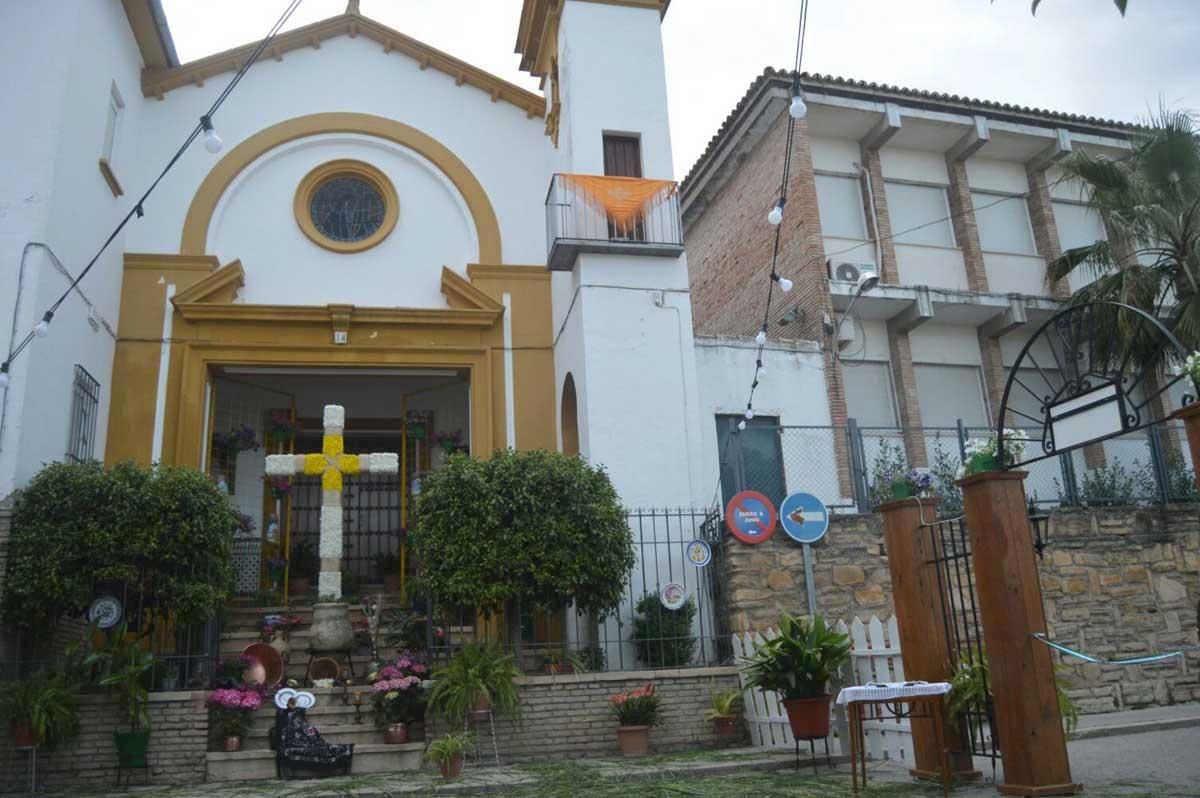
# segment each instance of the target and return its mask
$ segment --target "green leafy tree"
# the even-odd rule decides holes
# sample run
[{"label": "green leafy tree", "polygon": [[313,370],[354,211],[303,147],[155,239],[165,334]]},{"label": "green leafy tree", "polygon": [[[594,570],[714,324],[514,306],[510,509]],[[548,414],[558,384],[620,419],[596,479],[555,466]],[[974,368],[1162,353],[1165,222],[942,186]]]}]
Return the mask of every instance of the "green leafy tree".
[{"label": "green leafy tree", "polygon": [[498,450],[483,461],[459,454],[449,457],[443,467],[425,477],[416,504],[410,542],[421,563],[421,586],[441,603],[473,606],[491,614],[513,601],[521,607],[553,612],[573,601],[578,611],[603,616],[618,608],[634,558],[631,536],[616,492],[603,468],[591,467],[581,459],[543,450],[529,451]]},{"label": "green leafy tree", "polygon": [[79,613],[87,607],[100,584],[123,585],[157,618],[171,617],[181,623],[199,622],[211,616],[227,597],[233,574],[229,561],[235,517],[227,501],[202,473],[191,469],[171,467],[144,468],[127,461],[110,468],[93,463],[54,463],[45,467],[17,495],[13,515],[2,606],[6,621],[30,629],[54,623],[63,614]]},{"label": "green leafy tree", "polygon": [[638,659],[644,665],[651,668],[676,667],[688,664],[692,659],[697,641],[692,628],[697,612],[696,604],[692,596],[678,609],[672,610],[663,605],[658,595],[647,593],[637,603],[633,620],[633,639]]},{"label": "green leafy tree", "polygon": [[[1074,293],[1071,302],[1118,301],[1162,317],[1167,302],[1175,302],[1168,326],[1188,351],[1200,349],[1200,139],[1192,115],[1162,109],[1148,126],[1132,134],[1130,154],[1118,160],[1081,151],[1063,161],[1063,174],[1081,180],[1090,206],[1102,217],[1109,232],[1108,239],[1072,249],[1047,265],[1047,278],[1055,282],[1079,271],[1095,280]],[[1123,353],[1128,349],[1134,361],[1144,368],[1162,367],[1157,338],[1132,313],[1111,309],[1098,316],[1103,328],[1096,338],[1099,343],[1109,341]]]}]

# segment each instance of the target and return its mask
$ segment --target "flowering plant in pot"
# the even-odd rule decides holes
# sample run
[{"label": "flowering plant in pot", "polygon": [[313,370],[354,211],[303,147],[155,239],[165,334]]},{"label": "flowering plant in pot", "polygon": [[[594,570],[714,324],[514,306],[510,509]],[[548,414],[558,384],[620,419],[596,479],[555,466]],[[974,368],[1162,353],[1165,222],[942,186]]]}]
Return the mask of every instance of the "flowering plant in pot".
[{"label": "flowering plant in pot", "polygon": [[965,443],[966,458],[962,470],[964,476],[1011,467],[1022,457],[1029,438],[1025,431],[1006,428],[1003,431],[1004,449],[1002,459],[999,450],[998,440],[994,437],[972,438]]},{"label": "flowering plant in pot", "polygon": [[742,696],[739,688],[733,687],[726,690],[713,690],[711,700],[711,705],[705,714],[705,718],[713,722],[714,732],[717,737],[731,737],[737,735],[737,714],[741,707]]},{"label": "flowering plant in pot", "polygon": [[390,744],[401,744],[409,741],[408,725],[422,717],[421,704],[423,693],[423,679],[429,673],[423,656],[414,652],[405,651],[370,677],[372,705],[376,726],[384,731],[384,742]]},{"label": "flowering plant in pot", "polygon": [[618,741],[624,757],[641,757],[647,755],[649,746],[649,728],[659,723],[660,698],[655,692],[654,683],[646,683],[640,687],[610,696],[610,704],[618,722]]},{"label": "flowering plant in pot", "polygon": [[262,696],[259,691],[246,688],[216,689],[210,696],[207,702],[212,718],[221,729],[224,739],[224,751],[233,752],[241,749],[242,739],[252,724],[255,711],[262,706]]},{"label": "flowering plant in pot", "polygon": [[464,756],[474,745],[473,735],[468,731],[461,732],[451,732],[431,743],[426,754],[428,760],[439,766],[443,779],[449,781],[458,777],[462,770]]},{"label": "flowering plant in pot", "polygon": [[827,737],[829,733],[831,697],[827,691],[828,684],[849,660],[851,643],[848,635],[842,634],[828,626],[819,614],[810,619],[793,617],[785,613],[780,621],[777,634],[756,647],[752,655],[745,659],[746,687],[776,692],[782,696],[793,734],[798,739],[814,739]]}]

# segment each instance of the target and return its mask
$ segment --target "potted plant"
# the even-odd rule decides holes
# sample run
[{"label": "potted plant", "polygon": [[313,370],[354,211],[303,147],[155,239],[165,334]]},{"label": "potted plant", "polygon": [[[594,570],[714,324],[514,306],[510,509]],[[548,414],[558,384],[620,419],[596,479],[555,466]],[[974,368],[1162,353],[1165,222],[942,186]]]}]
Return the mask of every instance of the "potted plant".
[{"label": "potted plant", "polygon": [[145,759],[150,733],[149,715],[147,709],[149,694],[147,683],[155,661],[154,654],[138,646],[136,641],[125,639],[125,628],[123,624],[118,630],[116,644],[112,647],[106,674],[100,680],[100,685],[110,688],[121,706],[124,718],[129,727],[129,731],[113,731],[120,767],[125,768],[144,768],[147,764]]},{"label": "potted plant", "polygon": [[13,745],[20,748],[41,745],[53,749],[58,743],[74,737],[78,732],[77,691],[62,675],[51,673],[40,673],[24,680],[10,682],[0,685],[0,717],[8,722]]},{"label": "potted plant", "polygon": [[462,770],[464,755],[474,747],[473,736],[469,731],[448,733],[431,744],[426,754],[426,758],[438,766],[444,780],[449,781],[458,777]]},{"label": "potted plant", "polygon": [[583,660],[579,655],[566,648],[548,648],[543,651],[543,667],[546,673],[551,675],[565,673],[581,673],[587,670]]},{"label": "potted plant", "polygon": [[385,593],[390,594],[399,594],[401,589],[399,567],[400,569],[400,560],[398,554],[391,552],[384,552],[375,556],[375,565]]},{"label": "potted plant", "polygon": [[647,756],[649,748],[649,729],[658,723],[658,714],[660,707],[660,699],[652,682],[640,687],[610,696],[610,704],[619,724],[617,732],[619,745],[624,756],[628,758]]},{"label": "potted plant", "polygon": [[519,715],[520,695],[516,682],[519,671],[512,657],[504,653],[496,646],[469,642],[461,648],[448,663],[435,672],[433,685],[429,698],[429,708],[456,722],[470,715],[471,721],[485,718],[490,711]]},{"label": "potted plant", "polygon": [[[951,688],[946,697],[946,712],[952,722],[965,720],[969,711],[974,710],[983,714],[987,721],[993,747],[1000,751],[1001,743],[995,717],[989,667],[986,654],[971,652],[960,659],[952,670],[949,680]],[[1062,682],[1056,678],[1056,689],[1060,713],[1062,717],[1066,735],[1069,739],[1078,724],[1078,707],[1065,690]]]},{"label": "potted plant", "polygon": [[969,439],[965,445],[966,460],[963,467],[964,475],[971,475],[988,471],[994,471],[1014,465],[1023,455],[1025,446],[1029,439],[1024,431],[1005,428],[1003,432],[1004,445],[1003,462],[998,451],[998,440],[994,437]]},{"label": "potted plant", "polygon": [[742,698],[741,690],[735,686],[726,690],[714,690],[711,695],[711,704],[705,715],[706,719],[712,721],[715,735],[723,738],[734,737],[737,733],[737,714],[741,706]]},{"label": "potted plant", "polygon": [[319,569],[319,558],[313,542],[307,539],[298,540],[293,546],[290,555],[289,594],[295,596],[302,596],[311,592],[311,580],[316,576]]},{"label": "potted plant", "polygon": [[394,661],[384,666],[376,673],[371,675],[371,696],[376,726],[384,731],[384,742],[390,744],[401,744],[409,741],[410,737],[408,725],[424,716],[420,708],[423,691],[422,683],[428,672],[423,656],[415,652],[403,651]]},{"label": "potted plant", "polygon": [[747,687],[777,692],[782,697],[793,735],[796,739],[818,739],[829,735],[831,695],[826,691],[830,680],[849,660],[851,645],[849,637],[830,628],[820,615],[814,615],[811,620],[793,617],[785,613],[780,622],[777,635],[758,646],[746,661]]},{"label": "potted plant", "polygon": [[224,739],[222,748],[227,752],[235,752],[241,750],[243,737],[253,722],[254,714],[262,705],[262,696],[258,691],[245,688],[218,689],[210,695],[207,703],[213,718],[222,731]]}]

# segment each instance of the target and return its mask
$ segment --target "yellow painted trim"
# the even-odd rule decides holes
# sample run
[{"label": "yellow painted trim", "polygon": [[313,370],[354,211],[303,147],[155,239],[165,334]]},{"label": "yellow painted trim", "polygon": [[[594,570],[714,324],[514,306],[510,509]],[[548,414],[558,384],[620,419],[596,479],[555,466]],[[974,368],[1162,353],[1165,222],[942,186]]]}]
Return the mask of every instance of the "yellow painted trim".
[{"label": "yellow painted trim", "polygon": [[213,272],[187,289],[176,294],[172,301],[175,306],[204,302],[211,302],[216,299],[234,295],[244,284],[244,270],[239,260],[235,260]]},{"label": "yellow painted trim", "polygon": [[549,283],[551,279],[551,274],[544,265],[500,265],[468,264],[467,270],[468,275],[472,280],[478,277],[483,278],[505,280],[530,280]]},{"label": "yellow painted trim", "polygon": [[149,68],[159,68],[164,69],[168,67],[168,58],[159,35],[158,27],[151,12],[148,0],[122,0],[122,5],[144,63]]},{"label": "yellow painted trim", "polygon": [[220,266],[219,261],[216,257],[207,255],[184,255],[169,253],[125,253],[124,258],[124,269],[129,270],[141,269],[155,271],[171,270],[176,271],[196,271],[211,272],[217,270]]},{"label": "yellow painted trim", "polygon": [[[399,217],[399,199],[393,183],[381,170],[365,162],[352,159],[337,159],[319,165],[306,174],[298,186],[295,194],[293,208],[297,224],[307,237],[319,246],[334,252],[346,254],[364,251],[381,243],[394,229]],[[316,191],[328,181],[340,177],[358,177],[371,184],[383,199],[385,206],[384,218],[379,228],[371,235],[361,240],[350,242],[337,241],[329,238],[316,228],[310,210],[312,198]]]},{"label": "yellow painted trim", "polygon": [[[260,59],[281,61],[287,52],[308,48],[319,49],[321,41],[348,35],[352,37],[359,35],[383,45],[383,55],[398,52],[418,62],[422,69],[433,68],[455,78],[456,85],[470,85],[519,108],[530,118],[543,116],[544,100],[541,96],[375,21],[357,14],[344,14],[278,34]],[[256,42],[208,56],[175,68],[147,68],[142,72],[142,89],[144,96],[162,99],[168,91],[188,85],[203,85],[204,81],[239,68],[256,46]]]},{"label": "yellow painted trim", "polygon": [[328,133],[357,133],[379,137],[410,148],[430,161],[448,177],[461,194],[473,219],[479,244],[479,261],[503,263],[499,224],[493,207],[483,187],[467,166],[452,151],[422,131],[394,120],[368,114],[335,112],[314,114],[295,118],[275,124],[252,135],[232,149],[209,173],[198,189],[189,207],[184,225],[180,251],[186,255],[201,255],[206,252],[208,234],[212,218],[220,199],[238,174],[268,151],[293,140]]},{"label": "yellow painted trim", "polygon": [[[184,319],[191,321],[236,322],[319,323],[331,325],[342,306],[297,306],[242,304],[212,304],[200,302],[177,303],[176,308]],[[350,311],[349,324],[491,327],[502,314],[502,309],[498,311],[466,308],[451,309],[425,308],[354,308]]]},{"label": "yellow painted trim", "polygon": [[470,308],[498,313],[503,313],[503,305],[481,291],[460,275],[447,267],[443,267],[441,278],[441,290],[450,299],[457,298],[466,303]]},{"label": "yellow painted trim", "polygon": [[100,158],[98,162],[99,164],[99,170],[114,197],[119,197],[123,195],[123,190],[119,182],[108,161],[104,158]]}]

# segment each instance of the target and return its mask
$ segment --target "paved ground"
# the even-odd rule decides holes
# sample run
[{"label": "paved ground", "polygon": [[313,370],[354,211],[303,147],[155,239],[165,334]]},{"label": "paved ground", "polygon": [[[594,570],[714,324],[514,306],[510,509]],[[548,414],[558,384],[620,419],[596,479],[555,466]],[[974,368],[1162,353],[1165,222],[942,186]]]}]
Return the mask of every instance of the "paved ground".
[{"label": "paved ground", "polygon": [[[116,795],[138,798],[383,798],[410,795],[491,795],[515,798],[822,798],[851,796],[848,765],[842,764],[833,770],[823,767],[815,778],[808,767],[794,771],[790,754],[767,753],[760,749],[729,749],[721,751],[697,751],[638,760],[589,760],[496,768],[468,766],[461,781],[445,786],[429,772],[312,781],[205,784],[175,788],[138,788]],[[1086,798],[1200,798],[1200,705],[1085,717],[1080,727],[1084,738],[1069,743],[1074,778],[1086,785]],[[935,798],[941,794],[937,786],[914,783],[904,768],[887,763],[869,763],[870,787],[863,798]],[[952,798],[994,798],[997,794],[993,782],[956,787]],[[978,765],[990,782],[991,764],[983,759]]]}]

